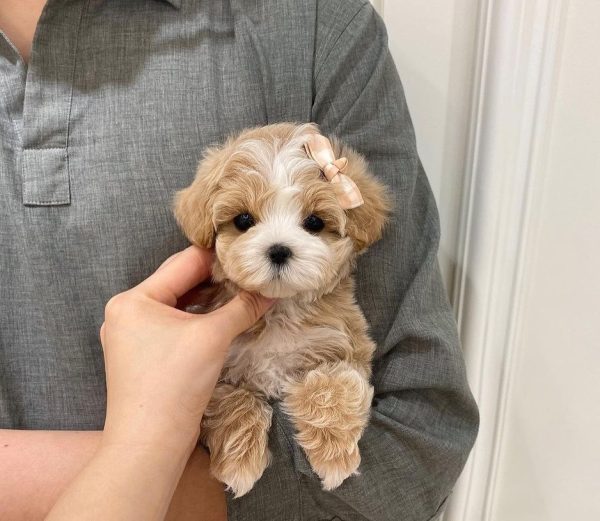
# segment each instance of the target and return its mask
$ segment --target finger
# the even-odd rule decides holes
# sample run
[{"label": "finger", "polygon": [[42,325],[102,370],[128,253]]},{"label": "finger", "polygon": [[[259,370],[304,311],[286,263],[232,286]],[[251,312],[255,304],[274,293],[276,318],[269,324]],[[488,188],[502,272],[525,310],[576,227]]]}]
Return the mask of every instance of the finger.
[{"label": "finger", "polygon": [[170,256],[158,267],[156,271],[158,271],[160,270],[171,262],[171,261],[182,253],[182,251],[180,251]]},{"label": "finger", "polygon": [[238,295],[225,305],[209,314],[203,316],[215,321],[215,326],[226,334],[231,340],[255,324],[274,303],[276,299],[269,299],[258,294],[241,291]]},{"label": "finger", "polygon": [[155,272],[136,287],[133,291],[139,291],[153,299],[171,306],[175,306],[178,298],[207,278],[210,272],[213,256],[212,251],[191,246],[169,259]]},{"label": "finger", "polygon": [[105,330],[105,323],[103,322],[101,326],[99,334],[100,336],[101,345],[104,346]]}]

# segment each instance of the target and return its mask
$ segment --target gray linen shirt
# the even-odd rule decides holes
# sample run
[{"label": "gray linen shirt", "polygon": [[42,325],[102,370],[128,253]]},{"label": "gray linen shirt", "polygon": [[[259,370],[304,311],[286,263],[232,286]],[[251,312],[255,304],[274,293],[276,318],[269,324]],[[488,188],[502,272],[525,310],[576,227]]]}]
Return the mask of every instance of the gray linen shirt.
[{"label": "gray linen shirt", "polygon": [[362,257],[358,269],[358,297],[378,345],[373,380],[376,392],[370,424],[361,440],[362,472],[332,492],[324,492],[293,437],[293,429],[277,406],[270,438],[273,461],[252,492],[238,500],[227,499],[230,520],[331,520],[424,521],[438,517],[477,435],[478,414],[467,384],[455,323],[437,266],[439,227],[437,208],[420,162],[401,84],[389,53],[385,25],[366,0],[81,0],[48,0],[38,26],[28,68],[3,34],[0,42],[0,426],[21,429],[102,429],[105,409],[103,358],[98,333],[106,300],[147,277],[166,257],[187,245],[170,211],[173,193],[190,183],[203,148],[242,128],[281,121],[315,121],[362,152],[393,193],[396,212],[383,240]]}]

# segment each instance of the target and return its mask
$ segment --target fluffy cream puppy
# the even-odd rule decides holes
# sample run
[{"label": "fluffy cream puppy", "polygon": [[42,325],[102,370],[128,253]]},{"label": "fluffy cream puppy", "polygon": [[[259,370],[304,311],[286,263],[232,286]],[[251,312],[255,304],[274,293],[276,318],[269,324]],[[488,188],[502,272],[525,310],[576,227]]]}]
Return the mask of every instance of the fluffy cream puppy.
[{"label": "fluffy cream puppy", "polygon": [[311,134],[320,133],[316,124],[281,123],[242,131],[219,146],[206,150],[193,184],[176,195],[175,212],[178,222],[192,243],[207,248],[214,247],[216,253],[212,273],[219,290],[210,307],[218,307],[242,289],[279,299],[259,323],[235,340],[202,423],[201,439],[211,452],[211,469],[214,476],[226,484],[237,497],[247,493],[262,474],[269,462],[268,437],[272,414],[268,399],[278,399],[296,428],[296,438],[325,489],[333,489],[357,471],[360,461],[358,442],[367,423],[374,389],[369,383],[374,345],[368,335],[366,321],[354,298],[354,283],[351,274],[356,256],[380,238],[389,208],[384,188],[370,173],[363,157],[332,137],[335,158],[346,157],[348,161],[343,173],[357,184],[365,204],[349,210],[342,210],[332,183],[326,180],[317,162],[307,155],[304,145]]}]

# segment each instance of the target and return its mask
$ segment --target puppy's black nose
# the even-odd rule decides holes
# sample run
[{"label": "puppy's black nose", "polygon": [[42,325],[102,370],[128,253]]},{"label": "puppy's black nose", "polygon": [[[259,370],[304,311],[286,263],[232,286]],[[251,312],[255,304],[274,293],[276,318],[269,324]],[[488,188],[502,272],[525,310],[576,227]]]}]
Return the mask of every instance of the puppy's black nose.
[{"label": "puppy's black nose", "polygon": [[275,244],[270,247],[267,252],[270,259],[273,263],[277,265],[281,265],[285,263],[292,255],[292,251],[288,247],[281,244]]}]

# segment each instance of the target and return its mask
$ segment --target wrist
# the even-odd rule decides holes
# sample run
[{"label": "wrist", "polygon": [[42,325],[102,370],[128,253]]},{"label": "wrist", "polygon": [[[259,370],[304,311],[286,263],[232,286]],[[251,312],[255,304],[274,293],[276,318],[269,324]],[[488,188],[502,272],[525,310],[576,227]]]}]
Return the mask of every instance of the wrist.
[{"label": "wrist", "polygon": [[102,440],[96,453],[93,457],[111,469],[111,462],[126,473],[133,472],[142,474],[148,479],[153,479],[168,483],[176,483],[179,479],[193,450],[194,446],[190,444],[183,446],[176,443],[158,441],[133,441],[123,442],[112,439],[106,439]]},{"label": "wrist", "polygon": [[170,454],[175,458],[181,457],[187,459],[196,445],[200,431],[199,421],[190,424],[169,420],[161,421],[153,417],[152,419],[138,415],[131,415],[125,420],[124,415],[108,414],[101,440],[101,447],[120,447],[126,450],[133,450],[137,452],[160,453]]},{"label": "wrist", "polygon": [[98,450],[104,455],[117,455],[129,456],[133,458],[143,458],[157,467],[163,472],[177,472],[182,471],[190,455],[196,446],[199,433],[199,428],[194,432],[175,432],[171,429],[136,432],[115,431],[110,429],[104,429]]}]

